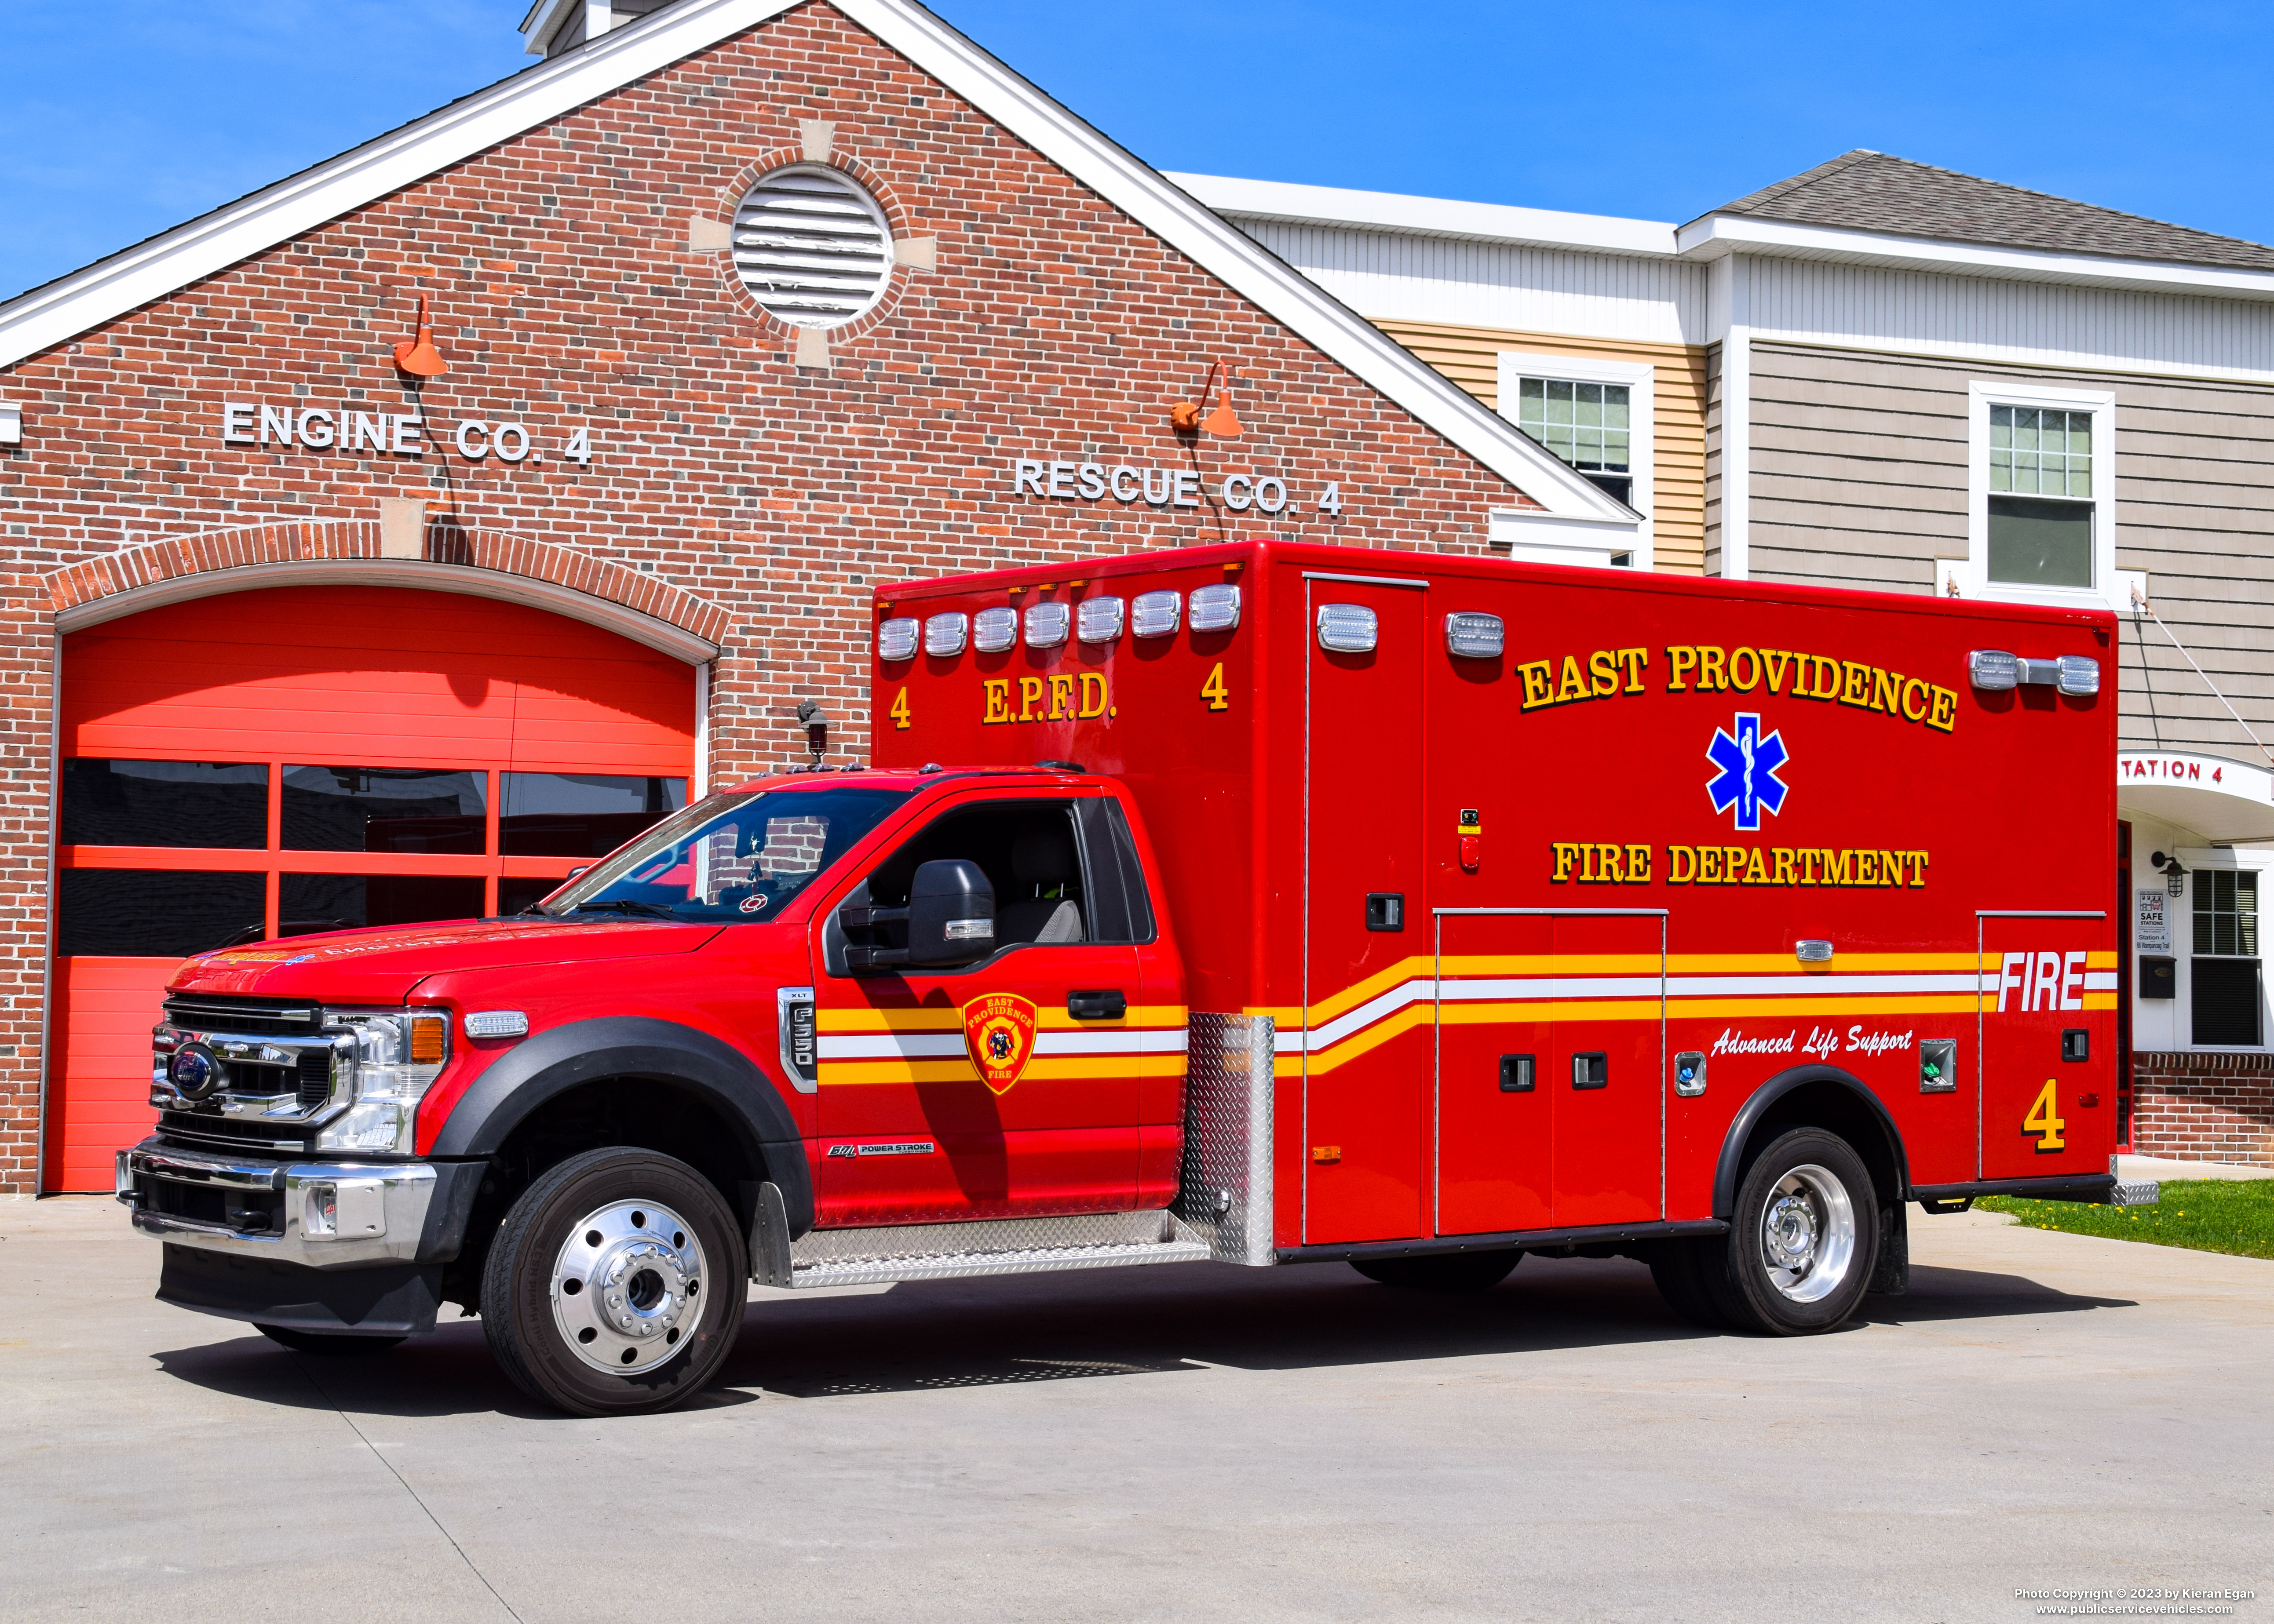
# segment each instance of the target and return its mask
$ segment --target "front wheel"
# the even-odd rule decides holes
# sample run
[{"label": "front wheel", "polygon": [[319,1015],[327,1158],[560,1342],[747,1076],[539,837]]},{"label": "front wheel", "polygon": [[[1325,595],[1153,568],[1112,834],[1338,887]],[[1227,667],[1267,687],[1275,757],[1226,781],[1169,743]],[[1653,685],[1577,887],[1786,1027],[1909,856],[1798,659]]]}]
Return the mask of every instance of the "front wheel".
[{"label": "front wheel", "polygon": [[1782,1336],[1834,1330],[1847,1320],[1860,1303],[1874,1271],[1879,1246],[1877,1198],[1868,1172],[1846,1141],[1819,1129],[1798,1129],[1781,1135],[1758,1155],[1741,1179],[1729,1233],[1699,1247],[1706,1283],[1714,1306],[1731,1325]]},{"label": "front wheel", "polygon": [[1352,1260],[1352,1267],[1369,1280],[1398,1288],[1443,1292],[1466,1292],[1489,1289],[1506,1278],[1522,1259],[1522,1251],[1498,1250]]},{"label": "front wheel", "polygon": [[686,1164],[652,1151],[613,1147],[583,1153],[545,1172],[519,1197],[507,1214],[486,1260],[481,1296],[484,1327],[493,1354],[509,1379],[531,1396],[577,1415],[601,1416],[657,1412],[681,1402],[709,1382],[728,1355],[740,1331],[747,1295],[745,1252],[740,1230],[712,1185]]}]

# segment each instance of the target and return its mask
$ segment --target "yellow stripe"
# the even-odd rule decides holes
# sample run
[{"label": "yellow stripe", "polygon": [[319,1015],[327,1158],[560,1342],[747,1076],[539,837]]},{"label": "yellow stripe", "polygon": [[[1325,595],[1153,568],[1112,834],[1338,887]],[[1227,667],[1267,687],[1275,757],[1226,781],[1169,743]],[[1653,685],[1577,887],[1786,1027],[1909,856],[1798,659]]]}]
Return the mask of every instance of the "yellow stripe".
[{"label": "yellow stripe", "polygon": [[2112,951],[2093,951],[2087,952],[2085,968],[2090,969],[2106,970],[2118,968],[2119,954]]},{"label": "yellow stripe", "polygon": [[[961,1032],[963,1024],[960,1011],[955,1008],[890,1009],[862,1008],[847,1009],[823,1008],[817,1011],[817,1031],[824,1033],[930,1032]],[[1043,1008],[1037,1011],[1037,1026],[1047,1030],[1074,1028],[1088,1030],[1182,1029],[1187,1023],[1186,1006],[1133,1006],[1120,1021],[1077,1020],[1062,1009]]]},{"label": "yellow stripe", "polygon": [[[905,1061],[821,1062],[817,1081],[824,1086],[886,1084],[977,1083],[981,1079],[967,1058],[945,1058]],[[1020,1080],[1086,1079],[1113,1078],[1182,1078],[1186,1071],[1186,1056],[1179,1055],[1036,1057],[1021,1072]]]}]

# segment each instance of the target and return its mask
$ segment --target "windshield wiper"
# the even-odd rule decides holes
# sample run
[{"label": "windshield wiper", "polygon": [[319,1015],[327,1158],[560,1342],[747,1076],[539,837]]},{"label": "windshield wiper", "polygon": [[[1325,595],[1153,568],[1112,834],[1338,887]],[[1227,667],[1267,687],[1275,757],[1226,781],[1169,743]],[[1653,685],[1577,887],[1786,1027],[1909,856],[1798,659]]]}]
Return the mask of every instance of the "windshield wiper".
[{"label": "windshield wiper", "polygon": [[643,900],[612,898],[578,904],[570,909],[569,913],[614,911],[678,921],[679,916],[669,906]]}]

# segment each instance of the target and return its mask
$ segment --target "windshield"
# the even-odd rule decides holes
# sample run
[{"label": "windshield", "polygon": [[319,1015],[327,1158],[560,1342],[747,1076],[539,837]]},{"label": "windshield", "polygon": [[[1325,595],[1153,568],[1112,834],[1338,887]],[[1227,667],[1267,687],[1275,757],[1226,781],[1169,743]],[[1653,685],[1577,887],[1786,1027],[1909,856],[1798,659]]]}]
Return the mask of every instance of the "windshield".
[{"label": "windshield", "polygon": [[538,911],[556,916],[584,911],[719,921],[768,919],[908,797],[908,792],[847,787],[750,791],[718,794],[670,816],[541,901]]}]

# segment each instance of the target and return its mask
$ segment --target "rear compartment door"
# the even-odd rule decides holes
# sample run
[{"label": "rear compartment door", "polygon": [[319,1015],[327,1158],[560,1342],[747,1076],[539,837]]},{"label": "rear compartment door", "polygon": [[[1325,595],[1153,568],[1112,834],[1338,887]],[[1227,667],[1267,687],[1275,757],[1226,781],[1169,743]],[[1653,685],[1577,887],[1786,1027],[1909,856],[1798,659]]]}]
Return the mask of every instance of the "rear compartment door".
[{"label": "rear compartment door", "polygon": [[2114,1056],[2117,962],[2107,917],[2098,912],[1984,912],[1978,916],[1981,944],[1979,1177],[1987,1179],[2095,1176],[2108,1171],[2117,1106]]},{"label": "rear compartment door", "polygon": [[1660,1216],[1665,1079],[1663,915],[1650,911],[1441,910],[1436,919],[1437,1233],[1452,1235],[1648,1221]]},{"label": "rear compartment door", "polygon": [[[1430,939],[1422,891],[1422,741],[1411,717],[1422,702],[1427,583],[1306,573],[1304,786],[1303,1239],[1311,1244],[1412,1237],[1430,1233],[1426,1204]],[[1320,614],[1332,605],[1374,613],[1374,646],[1359,652],[1321,648]]]}]

